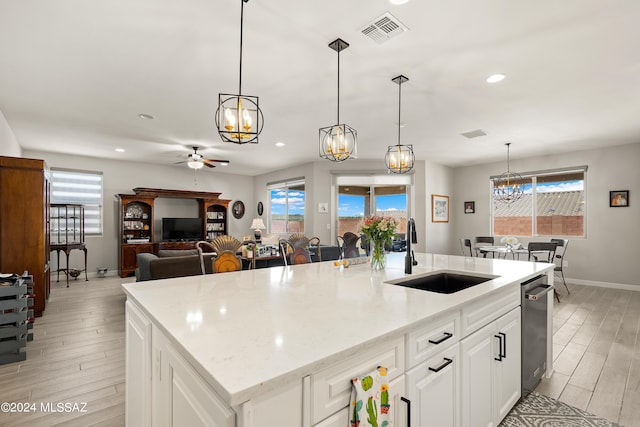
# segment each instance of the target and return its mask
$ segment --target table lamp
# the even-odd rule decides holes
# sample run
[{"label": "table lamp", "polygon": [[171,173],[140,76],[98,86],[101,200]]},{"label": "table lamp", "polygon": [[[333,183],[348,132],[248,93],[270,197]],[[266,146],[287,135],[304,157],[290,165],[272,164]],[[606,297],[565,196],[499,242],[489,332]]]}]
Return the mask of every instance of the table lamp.
[{"label": "table lamp", "polygon": [[261,229],[266,229],[266,227],[263,222],[262,218],[254,218],[251,225],[251,228],[254,229],[254,235],[256,243],[261,243]]}]

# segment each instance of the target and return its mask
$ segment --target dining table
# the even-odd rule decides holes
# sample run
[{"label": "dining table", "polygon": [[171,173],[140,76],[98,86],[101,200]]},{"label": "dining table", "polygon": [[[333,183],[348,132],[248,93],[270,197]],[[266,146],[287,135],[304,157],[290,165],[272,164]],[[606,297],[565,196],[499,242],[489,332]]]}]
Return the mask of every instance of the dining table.
[{"label": "dining table", "polygon": [[520,245],[511,246],[503,245],[484,245],[480,246],[476,246],[475,249],[478,254],[482,254],[485,259],[490,252],[494,258],[506,258],[510,253],[513,260],[519,259],[522,254],[526,255],[528,257],[529,253],[528,249]]}]

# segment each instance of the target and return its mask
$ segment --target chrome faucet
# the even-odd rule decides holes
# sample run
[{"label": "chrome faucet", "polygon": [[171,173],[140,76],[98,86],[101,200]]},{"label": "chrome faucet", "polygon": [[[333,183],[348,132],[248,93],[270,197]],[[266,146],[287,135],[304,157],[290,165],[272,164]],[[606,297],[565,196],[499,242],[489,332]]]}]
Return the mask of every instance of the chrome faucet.
[{"label": "chrome faucet", "polygon": [[413,218],[409,218],[407,221],[407,241],[405,261],[405,274],[412,274],[412,267],[418,264],[415,258],[413,250],[411,248],[411,243],[417,243],[417,234],[415,226],[415,222]]}]

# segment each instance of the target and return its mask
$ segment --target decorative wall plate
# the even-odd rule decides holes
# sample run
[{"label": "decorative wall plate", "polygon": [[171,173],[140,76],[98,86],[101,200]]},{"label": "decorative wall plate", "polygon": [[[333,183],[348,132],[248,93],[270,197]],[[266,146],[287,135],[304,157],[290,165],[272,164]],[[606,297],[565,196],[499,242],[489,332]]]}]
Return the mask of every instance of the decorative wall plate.
[{"label": "decorative wall plate", "polygon": [[243,217],[245,212],[245,207],[243,202],[238,200],[238,201],[234,202],[232,206],[232,212],[233,216],[237,219],[239,219]]},{"label": "decorative wall plate", "polygon": [[143,210],[141,206],[137,204],[132,204],[128,206],[127,207],[125,215],[126,218],[141,218],[143,214]]},{"label": "decorative wall plate", "polygon": [[263,212],[263,203],[261,202],[259,202],[257,206],[257,211],[259,216],[262,216]]}]

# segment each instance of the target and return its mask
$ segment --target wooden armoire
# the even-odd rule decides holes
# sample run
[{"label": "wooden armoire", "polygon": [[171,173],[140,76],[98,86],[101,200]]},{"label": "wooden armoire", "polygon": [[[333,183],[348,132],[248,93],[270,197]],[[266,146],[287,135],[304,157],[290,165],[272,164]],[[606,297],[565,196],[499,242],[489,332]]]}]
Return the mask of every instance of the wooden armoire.
[{"label": "wooden armoire", "polygon": [[33,275],[34,289],[34,312],[36,316],[42,316],[50,289],[50,274],[49,261],[50,257],[49,238],[49,209],[50,175],[44,160],[8,157],[0,156],[0,273],[15,273],[20,275],[25,271]]}]

